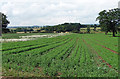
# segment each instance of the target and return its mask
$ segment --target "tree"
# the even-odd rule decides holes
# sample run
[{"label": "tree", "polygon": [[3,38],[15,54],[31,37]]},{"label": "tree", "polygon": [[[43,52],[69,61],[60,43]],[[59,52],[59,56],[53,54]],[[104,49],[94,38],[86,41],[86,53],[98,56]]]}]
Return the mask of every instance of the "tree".
[{"label": "tree", "polygon": [[90,26],[87,26],[87,33],[90,33]]},{"label": "tree", "polygon": [[9,23],[11,23],[7,20],[7,16],[4,14],[0,12],[0,17],[2,22],[1,26],[2,24],[2,32],[5,33],[9,32],[9,29],[6,28]]},{"label": "tree", "polygon": [[16,30],[18,32],[23,32],[23,29],[18,27]]},{"label": "tree", "polygon": [[33,31],[34,31],[31,27],[29,31],[31,33]]},{"label": "tree", "polygon": [[94,25],[94,29],[92,30],[96,31],[96,29],[97,25],[95,23]]},{"label": "tree", "polygon": [[120,9],[118,9],[120,8],[112,9],[108,11],[104,10],[100,12],[98,17],[96,19],[97,21],[98,19],[101,27],[105,32],[107,35],[107,32],[113,32],[113,37],[115,37],[115,33],[117,33],[117,27],[118,29],[117,25],[119,24],[120,18]]},{"label": "tree", "polygon": [[27,28],[22,28],[22,30],[25,32],[23,33],[27,33]]}]

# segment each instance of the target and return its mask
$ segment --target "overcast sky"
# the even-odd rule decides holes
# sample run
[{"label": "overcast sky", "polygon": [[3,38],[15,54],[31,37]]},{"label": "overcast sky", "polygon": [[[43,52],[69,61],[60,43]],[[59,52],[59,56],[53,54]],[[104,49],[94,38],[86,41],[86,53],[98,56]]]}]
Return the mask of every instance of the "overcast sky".
[{"label": "overcast sky", "polygon": [[0,12],[2,12],[8,16],[8,20],[12,23],[9,24],[9,26],[24,25],[41,25],[39,26],[47,25],[51,25],[60,24],[66,22],[75,22],[83,24],[88,24],[99,23],[95,21],[97,16],[99,12],[105,9],[106,10],[107,10],[119,7],[118,6],[118,1],[120,0],[0,0]]}]

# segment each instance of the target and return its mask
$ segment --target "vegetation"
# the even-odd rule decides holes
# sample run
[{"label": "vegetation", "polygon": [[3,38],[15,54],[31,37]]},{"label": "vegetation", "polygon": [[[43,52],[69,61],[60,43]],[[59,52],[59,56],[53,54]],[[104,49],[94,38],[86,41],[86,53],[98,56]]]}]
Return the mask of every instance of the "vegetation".
[{"label": "vegetation", "polygon": [[18,32],[24,32],[25,33],[33,31],[33,29],[31,27],[30,29],[24,28],[19,28],[21,27],[17,28],[17,29],[13,31]]},{"label": "vegetation", "polygon": [[0,14],[2,21],[2,32],[5,33],[9,32],[9,29],[6,28],[9,23],[11,23],[7,20],[7,16],[4,14],[0,12]]},{"label": "vegetation", "polygon": [[87,26],[87,33],[90,33],[90,26]]},{"label": "vegetation", "polygon": [[97,25],[95,23],[94,25],[94,31],[96,31],[96,29]]},{"label": "vegetation", "polygon": [[[39,38],[32,40],[27,41],[11,42],[3,42],[2,45],[2,72],[2,76],[25,77],[113,77],[117,78],[118,76],[118,57],[119,53],[118,48],[118,37],[114,37],[119,35],[114,33],[117,33],[119,25],[120,17],[120,9],[116,8],[118,9],[112,9],[108,11],[105,10],[100,12],[98,17],[96,18],[98,19],[103,32],[104,30],[106,33],[111,32],[113,32],[113,38],[110,33],[108,35],[104,35],[103,33],[92,33],[92,31],[97,32],[97,27],[99,27],[100,26],[95,24],[93,25],[83,25],[79,23],[66,23],[53,26],[47,26],[37,29],[37,32],[45,32],[43,33],[26,33],[33,31],[33,29],[23,28],[17,28],[15,31],[11,30],[12,34],[11,33],[3,34],[3,39],[6,39],[19,38],[19,36],[35,35],[39,35],[52,33],[57,34],[55,33],[67,32],[71,32],[71,33],[61,36],[54,37],[50,38]],[[9,22],[6,18],[6,15],[2,14],[3,23],[2,26],[5,30]],[[22,34],[18,34],[15,32],[25,32]],[[84,33],[85,32],[88,34],[81,34],[79,33]],[[94,30],[91,30],[91,26],[92,28]]]},{"label": "vegetation", "polygon": [[113,38],[108,35],[108,36],[101,34],[97,33],[99,34],[71,34],[63,36],[60,36],[52,38],[45,38],[33,40],[28,41],[16,42],[3,43],[3,47],[2,51],[3,51],[2,57],[3,71],[3,76],[10,76],[29,77],[118,77],[118,53],[117,47],[118,49],[117,37]]},{"label": "vegetation", "polygon": [[99,20],[100,25],[104,32],[105,30],[106,34],[107,34],[107,33],[112,31],[113,32],[113,36],[115,36],[115,33],[117,33],[119,23],[120,17],[120,9],[118,8],[114,9],[112,9],[108,11],[104,10],[100,12],[98,18],[97,16],[97,20]]},{"label": "vegetation", "polygon": [[[79,33],[80,32],[80,28],[82,28],[91,27],[91,25],[82,25],[79,23],[63,23],[65,24],[61,24],[53,26],[47,26],[42,28],[41,30],[44,30],[49,33],[53,33],[55,31],[58,33],[62,32],[66,32]],[[100,27],[98,26],[96,25],[96,27]],[[94,27],[93,25],[92,28],[93,27]]]},{"label": "vegetation", "polygon": [[[8,28],[10,29],[10,33],[58,33],[65,32],[80,33],[84,33],[82,32],[87,33],[88,33],[86,29],[88,28],[86,27],[90,27],[90,30],[96,32],[99,30],[100,32],[100,28],[99,25],[94,24],[96,25],[89,25],[85,24],[87,25],[82,25],[78,23],[63,23],[65,24],[61,24],[53,26],[46,26],[37,28],[35,27],[20,27],[16,28],[18,27],[14,28]],[[84,31],[82,30],[85,29]],[[81,32],[80,30],[81,28]]]}]

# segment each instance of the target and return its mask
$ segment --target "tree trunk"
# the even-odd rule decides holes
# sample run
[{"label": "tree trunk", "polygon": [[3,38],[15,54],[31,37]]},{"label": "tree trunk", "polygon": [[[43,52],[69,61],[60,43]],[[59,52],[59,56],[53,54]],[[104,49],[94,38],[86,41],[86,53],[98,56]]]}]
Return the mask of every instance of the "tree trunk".
[{"label": "tree trunk", "polygon": [[115,30],[113,30],[113,37],[115,37]]},{"label": "tree trunk", "polygon": [[115,28],[115,24],[113,23],[111,24],[113,33],[113,37],[115,37],[116,29]]},{"label": "tree trunk", "polygon": [[115,31],[116,33],[117,35],[117,31]]},{"label": "tree trunk", "polygon": [[106,30],[105,35],[107,35],[108,31],[107,32]]}]

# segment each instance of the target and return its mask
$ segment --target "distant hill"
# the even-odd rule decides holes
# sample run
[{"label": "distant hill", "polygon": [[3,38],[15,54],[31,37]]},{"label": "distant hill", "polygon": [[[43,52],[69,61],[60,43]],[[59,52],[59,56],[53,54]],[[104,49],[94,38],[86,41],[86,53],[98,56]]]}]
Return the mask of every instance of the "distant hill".
[{"label": "distant hill", "polygon": [[9,26],[6,28],[20,28],[18,27],[23,28],[39,28],[44,26]]}]

